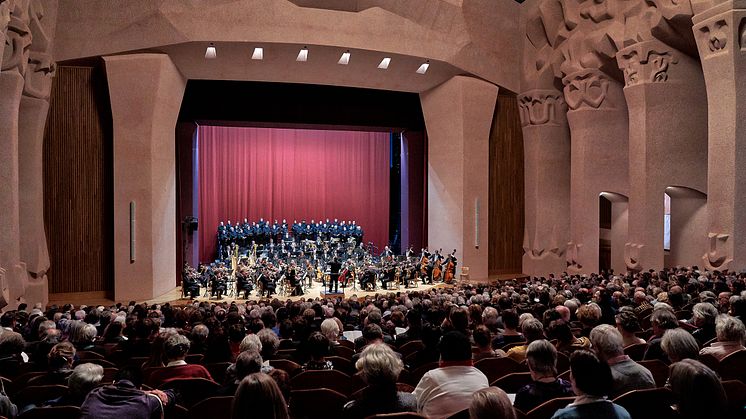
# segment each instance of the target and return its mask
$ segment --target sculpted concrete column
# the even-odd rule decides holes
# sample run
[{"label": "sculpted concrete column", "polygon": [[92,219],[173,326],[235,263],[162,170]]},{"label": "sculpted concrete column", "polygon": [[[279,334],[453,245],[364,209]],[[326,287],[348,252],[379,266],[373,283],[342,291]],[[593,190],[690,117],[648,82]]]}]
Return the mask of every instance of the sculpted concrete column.
[{"label": "sculpted concrete column", "polygon": [[110,93],[113,123],[114,199],[115,300],[149,299],[169,291],[176,285],[175,154],[175,128],[186,81],[166,54],[134,54],[104,57]]},{"label": "sculpted concrete column", "polygon": [[0,220],[0,307],[9,305],[11,309],[16,307],[23,296],[26,277],[26,269],[20,259],[19,198],[18,138],[19,130],[19,109],[24,83],[24,75],[27,68],[31,38],[29,27],[28,1],[16,1],[10,3],[10,14],[2,60],[0,67],[0,151],[0,203],[4,209]]},{"label": "sculpted concrete column", "polygon": [[446,252],[455,248],[461,265],[470,267],[470,278],[483,279],[488,277],[488,249],[489,137],[498,90],[497,86],[477,79],[461,76],[456,76],[439,86],[420,95],[428,136],[428,245],[431,250],[441,248]]},{"label": "sculpted concrete column", "polygon": [[[737,271],[746,268],[746,182],[746,119],[744,115],[746,102],[746,0],[730,0],[705,10],[695,10],[693,30],[700,56],[707,90],[708,108],[708,224],[707,251],[702,258],[705,267],[714,270],[732,269]],[[697,9],[703,9],[702,2],[698,2]]]},{"label": "sculpted concrete column", "polygon": [[44,224],[43,151],[43,138],[49,106],[49,99],[55,67],[51,54],[52,42],[56,19],[57,0],[32,0],[30,4],[30,26],[32,38],[29,55],[29,65],[26,72],[23,94],[20,105],[19,128],[19,188],[21,192],[19,198],[21,260],[25,263],[28,274],[24,292],[24,296],[27,301],[47,303],[48,299],[48,285],[46,274],[50,264]]},{"label": "sculpted concrete column", "polygon": [[[707,157],[706,128],[707,124],[705,88],[699,62],[657,40],[641,41],[617,52],[617,62],[624,73],[626,85],[624,89],[629,115],[629,236],[624,255],[626,268],[635,271],[654,269],[659,270],[664,267],[663,229],[664,191],[669,186],[687,187],[702,192],[706,191],[707,173]],[[682,232],[688,237],[686,247],[704,249],[705,231]],[[699,265],[699,260],[686,260],[686,265]]]},{"label": "sculpted concrete column", "polygon": [[568,74],[563,78],[565,99],[570,109],[567,115],[571,136],[571,241],[568,245],[567,256],[568,270],[572,272],[597,272],[599,259],[599,196],[602,191],[628,196],[628,125],[627,112],[621,84],[597,69],[581,69]]},{"label": "sculpted concrete column", "polygon": [[518,96],[524,143],[524,169],[526,222],[523,249],[523,273],[533,276],[546,276],[550,273],[559,273],[566,269],[565,252],[570,230],[570,136],[566,118],[567,107],[560,91],[547,89],[535,89]]}]

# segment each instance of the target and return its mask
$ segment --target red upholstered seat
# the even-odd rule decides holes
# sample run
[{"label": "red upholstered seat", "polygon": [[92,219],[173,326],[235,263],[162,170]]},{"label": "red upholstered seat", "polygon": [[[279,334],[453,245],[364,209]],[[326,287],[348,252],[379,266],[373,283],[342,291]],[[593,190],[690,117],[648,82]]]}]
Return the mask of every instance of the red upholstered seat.
[{"label": "red upholstered seat", "polygon": [[402,357],[406,359],[407,356],[420,350],[424,349],[424,343],[420,340],[412,340],[402,345],[399,349],[399,353],[401,353]]},{"label": "red upholstered seat", "polygon": [[648,369],[652,374],[655,381],[657,387],[663,387],[667,381],[669,372],[668,365],[661,361],[657,359],[653,360],[649,360],[639,361],[638,363]]},{"label": "red upholstered seat", "polygon": [[46,419],[50,418],[59,419],[78,419],[80,416],[80,408],[76,406],[57,406],[53,407],[40,407],[28,410],[17,417],[19,419]]},{"label": "red upholstered seat", "polygon": [[315,370],[313,371],[305,371],[291,378],[290,383],[291,389],[296,390],[301,390],[327,388],[342,394],[346,397],[353,393],[353,381],[351,377],[339,371],[333,370]]},{"label": "red upholstered seat", "polygon": [[493,381],[490,385],[494,387],[499,387],[507,393],[515,393],[521,388],[529,384],[533,381],[529,372],[517,372],[505,375]]},{"label": "red upholstered seat", "polygon": [[531,419],[550,419],[554,414],[557,410],[565,407],[574,401],[574,397],[564,397],[562,398],[557,398],[547,401],[533,409],[526,414],[526,418]]},{"label": "red upholstered seat", "polygon": [[190,408],[188,413],[188,417],[193,419],[214,418],[231,418],[231,410],[234,397],[232,396],[222,396],[220,397],[211,397],[197,403]]},{"label": "red upholstered seat", "polygon": [[288,373],[292,377],[301,371],[301,366],[295,362],[289,360],[283,359],[278,359],[274,360],[270,360],[269,362],[272,367],[282,370]]},{"label": "red upholstered seat", "polygon": [[628,346],[624,348],[624,353],[630,357],[633,360],[638,362],[642,360],[646,350],[648,346],[647,343],[640,343],[634,344]]},{"label": "red upholstered seat", "polygon": [[674,397],[672,393],[669,389],[661,387],[661,388],[638,390],[631,391],[621,395],[614,399],[614,403],[618,404],[626,409],[633,418],[643,418],[647,417],[659,419],[666,419],[673,418],[674,414],[671,406],[674,401]]},{"label": "red upholstered seat", "polygon": [[52,385],[27,386],[18,390],[12,400],[19,408],[32,404],[39,405],[46,401],[60,397],[67,393],[68,387],[63,385],[56,384]]},{"label": "red upholstered seat", "polygon": [[162,384],[158,389],[172,389],[178,391],[180,395],[178,402],[185,407],[189,408],[199,402],[214,395],[220,387],[216,382],[202,378],[182,378],[170,380]]},{"label": "red upholstered seat", "polygon": [[344,405],[348,400],[346,396],[336,391],[325,388],[316,388],[314,389],[292,390],[290,400],[291,411],[294,418],[321,419],[336,418],[341,417]]},{"label": "red upholstered seat", "polygon": [[526,370],[526,368],[521,366],[518,362],[510,358],[504,357],[498,358],[486,358],[478,361],[473,365],[485,374],[490,382],[494,381],[508,374],[516,372],[522,372]]},{"label": "red upholstered seat", "polygon": [[718,372],[723,380],[739,380],[746,383],[746,350],[739,350],[728,355],[720,360],[719,365]]}]

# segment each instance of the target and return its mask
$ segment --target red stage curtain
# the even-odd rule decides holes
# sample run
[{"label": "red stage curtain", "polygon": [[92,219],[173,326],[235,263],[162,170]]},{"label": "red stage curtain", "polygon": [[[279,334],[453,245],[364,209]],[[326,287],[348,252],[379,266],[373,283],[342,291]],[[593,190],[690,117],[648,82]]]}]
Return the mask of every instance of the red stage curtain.
[{"label": "red stage curtain", "polygon": [[216,254],[216,229],[220,222],[230,220],[235,223],[246,218],[251,222],[263,218],[269,221],[286,219],[289,225],[294,221],[330,219],[354,220],[363,228],[366,242],[371,241],[381,248],[388,243],[389,214],[389,180],[390,134],[385,132],[372,132],[200,126],[198,131],[199,175],[199,219],[200,261],[213,260]]}]

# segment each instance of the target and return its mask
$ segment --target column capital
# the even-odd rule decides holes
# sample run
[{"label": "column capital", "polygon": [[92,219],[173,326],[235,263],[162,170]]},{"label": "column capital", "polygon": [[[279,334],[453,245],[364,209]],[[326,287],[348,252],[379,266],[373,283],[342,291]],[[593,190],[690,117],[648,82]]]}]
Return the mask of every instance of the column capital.
[{"label": "column capital", "polygon": [[697,14],[692,18],[693,24],[693,30],[702,62],[712,58],[724,56],[746,56],[746,0],[731,0],[712,7]]},{"label": "column capital", "polygon": [[564,99],[562,92],[552,89],[533,89],[518,95],[518,102],[519,106],[521,123],[523,127],[543,125],[566,125],[566,117],[567,105]]},{"label": "column capital", "polygon": [[623,71],[625,80],[625,87],[643,84],[660,83],[678,79],[675,65],[680,62],[681,53],[675,49],[657,40],[650,40],[636,43],[619,51],[617,57],[619,68]]}]

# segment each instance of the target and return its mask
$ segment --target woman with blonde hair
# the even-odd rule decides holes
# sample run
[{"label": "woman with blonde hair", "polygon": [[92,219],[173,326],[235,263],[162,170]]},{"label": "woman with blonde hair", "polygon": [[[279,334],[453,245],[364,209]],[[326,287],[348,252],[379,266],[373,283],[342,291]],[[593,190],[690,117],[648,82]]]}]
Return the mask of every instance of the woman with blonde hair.
[{"label": "woman with blonde hair", "polygon": [[267,419],[289,419],[289,415],[286,401],[279,387],[273,378],[264,373],[253,373],[244,378],[240,383],[235,394],[232,407],[232,418],[237,419],[254,418],[252,417]]}]

